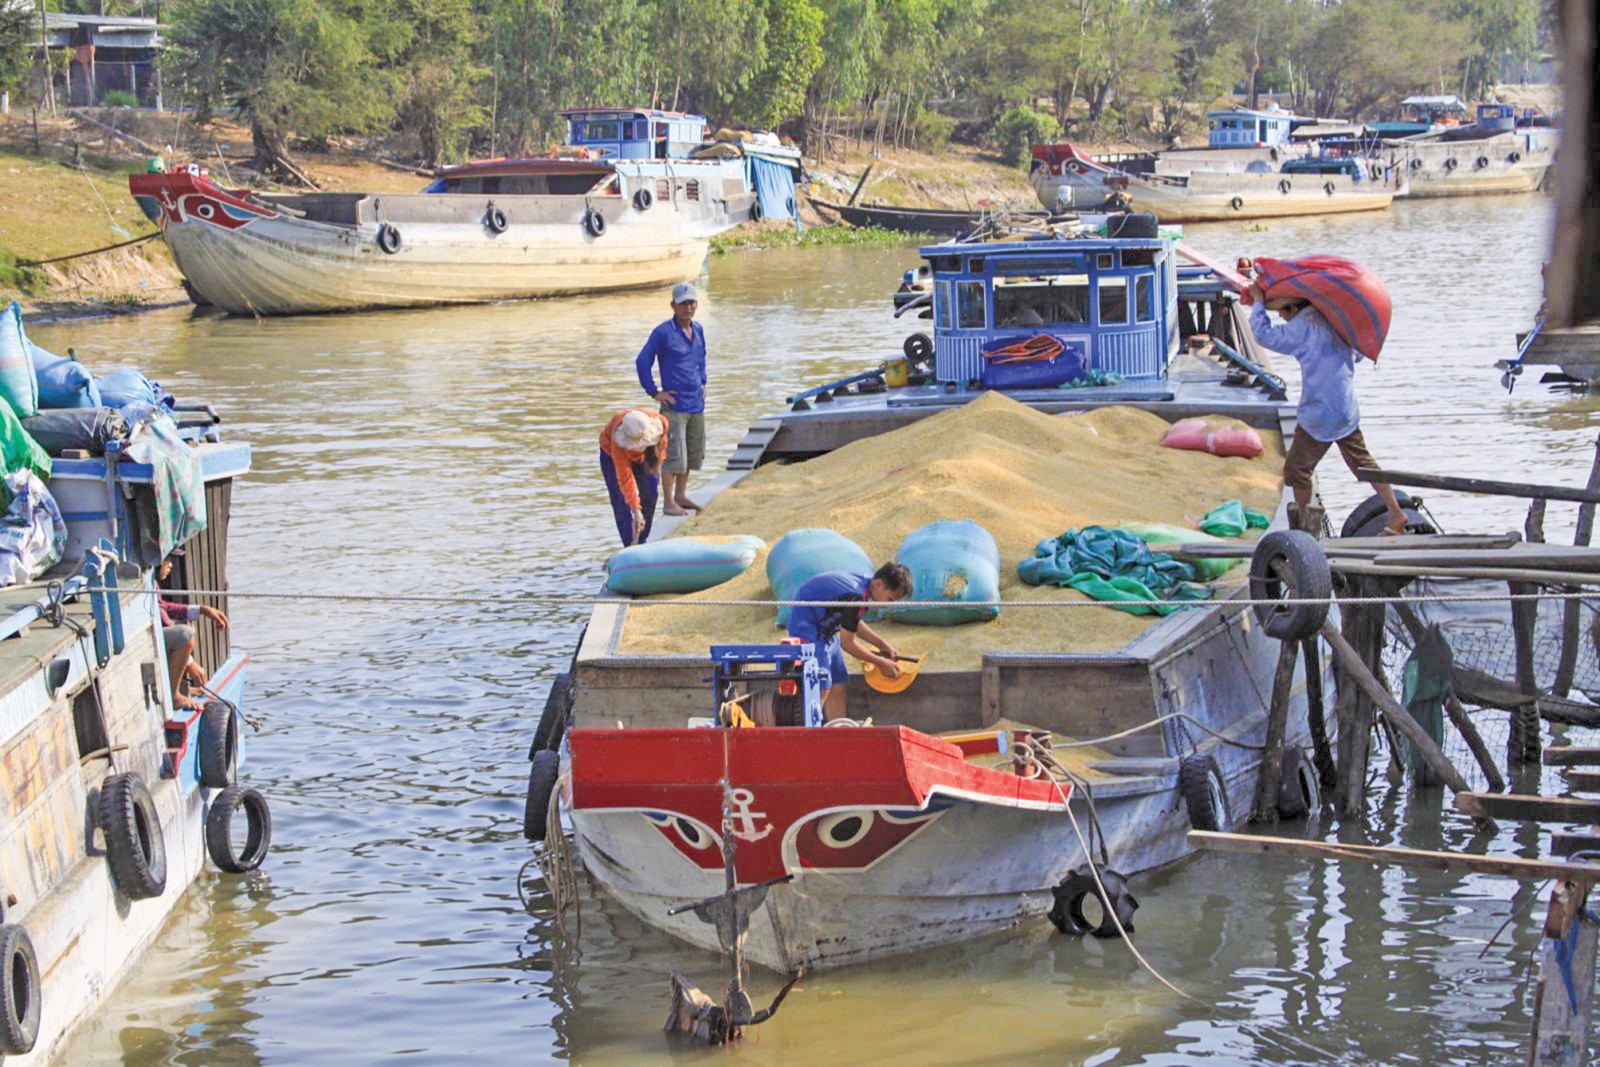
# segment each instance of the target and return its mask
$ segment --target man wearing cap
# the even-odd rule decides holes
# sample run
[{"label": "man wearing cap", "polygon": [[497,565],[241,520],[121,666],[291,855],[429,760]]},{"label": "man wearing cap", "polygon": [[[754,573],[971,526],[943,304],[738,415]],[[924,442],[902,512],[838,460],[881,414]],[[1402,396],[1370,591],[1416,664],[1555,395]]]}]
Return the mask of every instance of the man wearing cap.
[{"label": "man wearing cap", "polygon": [[[702,326],[693,321],[697,308],[697,295],[693,284],[684,281],[672,287],[672,317],[654,328],[635,361],[641,388],[660,404],[660,412],[668,418],[669,432],[663,467],[666,474],[665,514],[677,516],[700,507],[687,496],[688,471],[702,469],[705,447],[704,402],[706,382],[706,347]],[[654,370],[659,363],[660,387],[655,383]]]},{"label": "man wearing cap", "polygon": [[600,434],[600,466],[611,501],[619,535],[624,546],[642,543],[649,537],[656,506],[662,457],[669,437],[667,417],[659,413],[634,409],[617,412]]}]

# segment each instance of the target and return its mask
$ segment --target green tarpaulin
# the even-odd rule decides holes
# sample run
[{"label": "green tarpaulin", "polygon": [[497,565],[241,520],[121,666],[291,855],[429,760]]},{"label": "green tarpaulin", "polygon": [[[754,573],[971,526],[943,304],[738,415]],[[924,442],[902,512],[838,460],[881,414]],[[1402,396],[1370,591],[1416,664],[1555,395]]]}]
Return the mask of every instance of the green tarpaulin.
[{"label": "green tarpaulin", "polygon": [[1141,538],[1129,532],[1092,526],[1079,530],[1069,530],[1058,537],[1038,543],[1034,558],[1022,560],[1017,570],[1026,584],[1070,587],[1132,614],[1166,614],[1178,609],[1177,604],[1151,605],[1126,602],[1148,600],[1179,602],[1209,599],[1210,590],[1194,584],[1195,569],[1166,555],[1153,552]]}]

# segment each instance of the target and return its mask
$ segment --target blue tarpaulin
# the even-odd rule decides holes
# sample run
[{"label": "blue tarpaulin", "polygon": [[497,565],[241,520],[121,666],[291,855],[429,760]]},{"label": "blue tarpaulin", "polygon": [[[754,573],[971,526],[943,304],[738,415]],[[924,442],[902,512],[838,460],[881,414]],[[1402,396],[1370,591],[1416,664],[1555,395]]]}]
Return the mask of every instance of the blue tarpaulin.
[{"label": "blue tarpaulin", "polygon": [[751,175],[757,194],[762,219],[795,219],[796,205],[796,192],[793,168],[782,163],[749,154],[747,159]]}]

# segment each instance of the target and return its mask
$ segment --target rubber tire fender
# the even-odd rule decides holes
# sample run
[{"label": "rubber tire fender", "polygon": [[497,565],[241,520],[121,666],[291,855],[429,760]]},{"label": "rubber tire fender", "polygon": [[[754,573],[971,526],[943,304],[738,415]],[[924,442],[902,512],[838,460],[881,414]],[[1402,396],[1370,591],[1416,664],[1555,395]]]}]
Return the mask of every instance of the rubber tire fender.
[{"label": "rubber tire fender", "polygon": [[654,195],[650,189],[641,187],[635,191],[632,200],[635,209],[642,212],[648,210],[653,206],[654,200]]},{"label": "rubber tire fender", "polygon": [[1507,163],[1514,165],[1520,162],[1522,158],[1521,152],[1513,151],[1507,155]]},{"label": "rubber tire fender", "polygon": [[100,824],[104,833],[109,866],[117,889],[131,901],[159,897],[166,888],[167,870],[163,834],[152,796],[138,773],[130,772],[108,776],[101,785],[98,809]]},{"label": "rubber tire fender", "polygon": [[546,829],[550,806],[560,772],[560,755],[555,751],[546,749],[536,752],[531,761],[527,794],[525,801],[523,832],[526,839],[533,842],[543,842],[546,837]]},{"label": "rubber tire fender", "polygon": [[1370,178],[1375,181],[1382,181],[1384,178],[1384,169],[1381,165],[1373,164],[1369,170]]},{"label": "rubber tire fender", "polygon": [[1475,161],[1475,169],[1483,169],[1489,165],[1489,160],[1487,156],[1480,155]]},{"label": "rubber tire fender", "polygon": [[[205,821],[205,838],[208,853],[213,863],[222,871],[237,874],[256,869],[262,864],[270,847],[272,834],[272,820],[266,798],[255,789],[234,785],[223,790],[212,799]],[[235,852],[231,836],[231,826],[234,815],[242,809],[249,823],[243,852]]]},{"label": "rubber tire fender", "polygon": [[237,719],[231,707],[219,701],[210,701],[204,707],[199,724],[197,757],[201,785],[208,788],[224,788],[233,785],[236,777],[238,737]]},{"label": "rubber tire fender", "polygon": [[762,220],[764,216],[761,208],[759,196],[753,202],[750,211],[749,220],[753,222],[758,222]]},{"label": "rubber tire fender", "polygon": [[[1340,538],[1356,536],[1355,531],[1368,525],[1373,517],[1386,514],[1387,506],[1381,497],[1374,493],[1355,507],[1346,518],[1340,529]],[[1409,513],[1417,507],[1419,502],[1403,490],[1395,489],[1396,497],[1403,510]]]},{"label": "rubber tire fender", "polygon": [[908,336],[903,343],[903,351],[906,357],[914,362],[920,362],[930,358],[934,355],[934,341],[926,332],[917,332]]},{"label": "rubber tire fender", "polygon": [[484,225],[495,235],[503,234],[507,229],[510,222],[504,210],[491,204],[486,211],[484,217]]},{"label": "rubber tire fender", "polygon": [[35,1047],[40,1024],[42,996],[42,987],[37,955],[26,929],[19,924],[0,925],[0,1054],[21,1056],[29,1052]]},{"label": "rubber tire fender", "polygon": [[376,240],[380,248],[387,254],[395,254],[401,249],[403,242],[400,232],[397,228],[388,222],[383,222],[378,228]]},{"label": "rubber tire fender", "polygon": [[[1179,767],[1178,788],[1184,803],[1190,824],[1193,829],[1214,832],[1224,830],[1231,820],[1227,807],[1226,785],[1214,757],[1196,753],[1182,759]],[[1222,810],[1217,810],[1217,799],[1220,798]]]},{"label": "rubber tire fender", "polygon": [[1230,201],[1230,207],[1234,210],[1242,210],[1244,203],[1243,199],[1236,195]]},{"label": "rubber tire fender", "polygon": [[1335,195],[1336,187],[1334,183],[1330,181],[1324,183],[1323,188],[1326,195],[1331,196]]},{"label": "rubber tire fender", "polygon": [[1290,819],[1299,819],[1320,810],[1321,800],[1319,776],[1314,765],[1301,747],[1297,745],[1287,745],[1283,751],[1281,779],[1277,807],[1280,816]]},{"label": "rubber tire fender", "polygon": [[[1052,890],[1055,902],[1047,915],[1061,933],[1075,936],[1091,933],[1098,938],[1115,938],[1120,936],[1113,914],[1129,934],[1134,933],[1133,916],[1140,903],[1128,890],[1125,876],[1106,868],[1100,869],[1099,873],[1105,892],[1096,884],[1093,872],[1086,868],[1075,869]],[[1084,913],[1084,904],[1091,896],[1099,900],[1102,914],[1098,925],[1091,924]]]},{"label": "rubber tire fender", "polygon": [[1423,165],[1423,161],[1419,158],[1412,158],[1409,163],[1410,169],[1415,170],[1420,169]]},{"label": "rubber tire fender", "polygon": [[574,689],[571,674],[563,671],[553,681],[529,751],[530,761],[538,751],[558,749],[564,735],[574,702]]},{"label": "rubber tire fender", "polygon": [[[1276,530],[1259,539],[1251,558],[1249,583],[1250,597],[1254,600],[1274,600],[1281,597],[1310,599],[1312,603],[1285,605],[1258,605],[1253,609],[1264,631],[1277,640],[1298,640],[1315,635],[1327,619],[1332,591],[1332,575],[1326,556],[1315,537],[1300,530]],[[1288,589],[1274,572],[1273,565],[1278,561],[1288,569]]]},{"label": "rubber tire fender", "polygon": [[604,216],[598,209],[590,208],[584,214],[583,224],[586,231],[595,238],[601,237],[606,231],[606,221]]},{"label": "rubber tire fender", "polygon": [[1443,162],[1444,169],[1449,170],[1454,170],[1457,166],[1457,160],[1453,157],[1449,157]]},{"label": "rubber tire fender", "polygon": [[1282,179],[1278,182],[1277,187],[1280,193],[1286,195],[1290,193],[1292,189],[1292,181],[1289,179]]}]

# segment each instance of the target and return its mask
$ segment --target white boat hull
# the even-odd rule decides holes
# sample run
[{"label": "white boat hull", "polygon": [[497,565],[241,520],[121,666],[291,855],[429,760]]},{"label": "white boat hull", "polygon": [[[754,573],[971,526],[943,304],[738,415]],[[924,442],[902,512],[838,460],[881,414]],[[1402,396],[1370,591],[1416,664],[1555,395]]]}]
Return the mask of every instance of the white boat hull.
[{"label": "white boat hull", "polygon": [[1357,183],[1347,175],[1331,175],[1194,171],[1181,181],[1125,179],[1125,188],[1114,190],[1099,173],[1051,175],[1042,169],[1033,178],[1040,201],[1053,209],[1062,188],[1085,190],[1096,200],[1118,190],[1132,202],[1133,210],[1153,212],[1165,223],[1201,222],[1313,215],[1381,210],[1390,206],[1398,192],[1392,184],[1370,180]]}]

